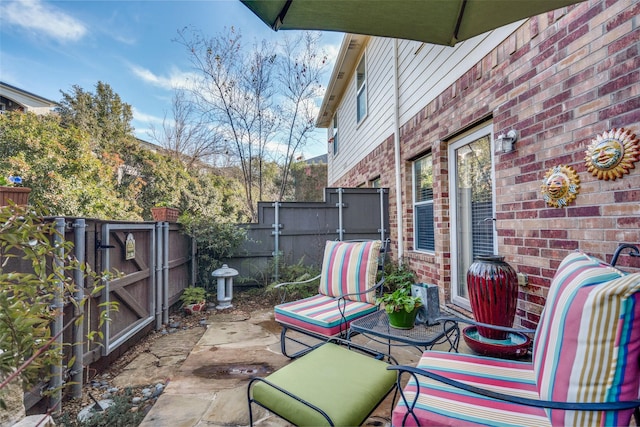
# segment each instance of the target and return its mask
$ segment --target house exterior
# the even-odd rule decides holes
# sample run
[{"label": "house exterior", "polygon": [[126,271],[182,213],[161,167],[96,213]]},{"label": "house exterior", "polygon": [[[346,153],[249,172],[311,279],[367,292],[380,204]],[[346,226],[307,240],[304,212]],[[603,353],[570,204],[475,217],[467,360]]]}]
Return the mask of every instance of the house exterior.
[{"label": "house exterior", "polygon": [[0,114],[6,111],[32,112],[39,115],[50,113],[57,105],[57,103],[6,83],[0,81]]},{"label": "house exterior", "polygon": [[[637,137],[640,131],[640,3],[634,0],[590,0],[514,23],[450,47],[431,45],[414,41],[346,34],[316,124],[328,128],[328,187],[380,186],[389,188],[390,232],[394,254],[418,273],[420,281],[439,285],[442,302],[455,311],[471,314],[466,287],[466,270],[478,254],[499,253],[520,275],[517,325],[534,328],[544,305],[547,289],[560,261],[571,251],[580,250],[610,262],[619,243],[640,244],[640,167]],[[612,139],[625,148],[623,165],[606,171],[607,165],[598,163],[598,142]],[[640,258],[620,257],[617,265],[630,271],[640,269]],[[513,130],[518,138],[509,150],[508,133]]]}]

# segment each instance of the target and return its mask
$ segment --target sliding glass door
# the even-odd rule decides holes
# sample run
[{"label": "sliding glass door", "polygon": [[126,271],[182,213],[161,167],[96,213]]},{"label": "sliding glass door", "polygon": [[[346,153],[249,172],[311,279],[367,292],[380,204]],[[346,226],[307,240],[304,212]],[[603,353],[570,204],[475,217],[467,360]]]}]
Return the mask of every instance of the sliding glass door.
[{"label": "sliding glass door", "polygon": [[492,125],[486,125],[458,139],[449,146],[449,169],[452,255],[451,264],[452,273],[451,282],[453,302],[466,308],[470,308],[468,298],[466,280],[466,272],[476,256],[496,253],[497,241],[495,229],[495,222],[492,143]]}]

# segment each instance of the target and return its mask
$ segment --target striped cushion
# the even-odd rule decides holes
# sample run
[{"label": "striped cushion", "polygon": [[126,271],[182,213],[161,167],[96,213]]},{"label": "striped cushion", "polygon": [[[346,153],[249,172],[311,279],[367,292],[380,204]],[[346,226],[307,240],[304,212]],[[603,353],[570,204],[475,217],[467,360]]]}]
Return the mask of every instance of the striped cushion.
[{"label": "striped cushion", "polygon": [[[463,426],[481,425],[504,426],[530,426],[539,427],[551,425],[544,409],[523,406],[476,395],[423,377],[419,377],[420,392],[414,411],[419,423],[408,413],[406,403],[401,398],[392,413],[392,426]],[[516,396],[537,399],[538,395],[536,387],[534,371],[531,363],[505,360],[471,355],[431,351],[426,351],[417,366],[449,378],[494,391]],[[410,407],[416,395],[416,381],[411,377],[403,391]]]},{"label": "striped cushion", "polygon": [[[536,336],[533,359],[534,369],[541,399],[564,401],[616,401],[637,399],[640,384],[638,364],[640,349],[640,274],[627,275],[601,261],[577,252],[566,257],[561,264],[552,282]],[[633,411],[613,412],[588,412],[549,410],[552,425],[628,425]]]},{"label": "striped cushion", "polygon": [[[347,330],[351,321],[362,316],[376,311],[377,307],[373,304],[348,300],[344,299],[340,302],[335,298],[324,295],[317,295],[302,300],[286,303],[279,305],[274,308],[276,321],[306,330],[328,337],[336,335]],[[339,304],[346,303],[345,308],[345,317],[346,321],[344,324],[339,308]]]},{"label": "striped cushion", "polygon": [[[382,241],[354,242],[326,241],[319,288],[319,293],[324,295],[338,297],[348,293],[360,293],[375,286],[378,263]],[[354,301],[360,301],[375,304],[375,291],[363,294],[346,297]]]}]

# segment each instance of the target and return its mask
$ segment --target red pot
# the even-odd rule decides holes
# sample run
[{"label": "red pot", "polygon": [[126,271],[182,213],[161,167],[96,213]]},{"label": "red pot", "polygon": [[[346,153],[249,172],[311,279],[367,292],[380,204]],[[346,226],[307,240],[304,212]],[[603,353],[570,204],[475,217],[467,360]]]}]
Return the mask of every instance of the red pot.
[{"label": "red pot", "polygon": [[[517,307],[518,289],[517,273],[508,263],[504,262],[504,257],[495,255],[477,257],[467,271],[467,283],[471,307],[476,321],[499,326],[512,327]],[[507,338],[507,332],[494,330],[486,327],[478,327],[479,334],[487,338],[498,340],[503,340]]]}]

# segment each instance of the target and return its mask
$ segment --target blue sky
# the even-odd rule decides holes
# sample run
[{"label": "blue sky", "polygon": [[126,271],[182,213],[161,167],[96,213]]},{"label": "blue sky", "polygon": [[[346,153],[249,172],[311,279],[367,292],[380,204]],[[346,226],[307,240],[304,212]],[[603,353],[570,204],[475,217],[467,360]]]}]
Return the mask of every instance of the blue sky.
[{"label": "blue sky", "polygon": [[[54,101],[61,101],[61,91],[69,93],[73,85],[78,85],[86,91],[94,92],[97,81],[109,84],[116,93],[134,109],[134,126],[138,137],[149,141],[148,130],[151,123],[159,127],[164,116],[171,108],[172,86],[181,81],[191,70],[188,57],[183,46],[173,41],[181,28],[191,25],[211,37],[232,26],[241,32],[245,44],[264,39],[277,40],[289,32],[273,32],[238,0],[108,1],[78,0],[70,1],[16,0],[0,0],[0,80]],[[306,158],[326,153],[326,129],[318,129],[314,135],[315,143],[311,143],[303,150]],[[339,48],[343,34],[325,32],[322,38],[323,47],[333,59]],[[333,65],[325,73],[328,80]]]}]

